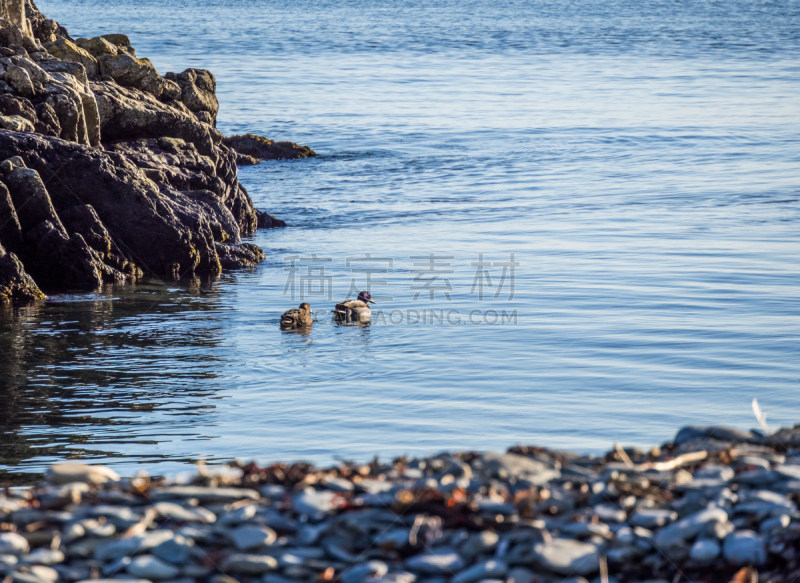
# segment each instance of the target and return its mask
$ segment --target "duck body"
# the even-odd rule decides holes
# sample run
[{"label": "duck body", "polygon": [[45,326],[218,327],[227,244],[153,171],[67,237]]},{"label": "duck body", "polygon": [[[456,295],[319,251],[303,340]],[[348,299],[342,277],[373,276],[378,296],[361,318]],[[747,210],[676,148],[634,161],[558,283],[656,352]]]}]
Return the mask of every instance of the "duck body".
[{"label": "duck body", "polygon": [[313,322],[312,314],[314,314],[309,304],[305,302],[298,308],[288,310],[281,315],[280,322],[281,328],[297,328],[311,326]]},{"label": "duck body", "polygon": [[363,322],[368,321],[371,317],[371,310],[368,303],[376,303],[370,296],[369,292],[361,292],[356,300],[349,300],[336,304],[334,311],[334,316],[336,320],[344,322]]}]

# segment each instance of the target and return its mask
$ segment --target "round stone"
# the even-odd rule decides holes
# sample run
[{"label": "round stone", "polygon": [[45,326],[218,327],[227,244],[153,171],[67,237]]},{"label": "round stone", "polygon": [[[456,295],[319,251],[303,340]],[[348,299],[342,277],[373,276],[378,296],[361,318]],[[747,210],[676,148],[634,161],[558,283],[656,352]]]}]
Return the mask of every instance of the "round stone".
[{"label": "round stone", "polygon": [[765,564],[767,558],[766,551],[762,537],[754,532],[746,530],[731,533],[725,538],[723,546],[723,554],[725,559],[731,564],[735,566],[742,566],[750,564],[758,566]]},{"label": "round stone", "polygon": [[690,559],[701,565],[705,565],[710,563],[720,555],[721,550],[720,545],[716,540],[708,539],[698,539],[692,546],[690,552]]},{"label": "round stone", "polygon": [[463,558],[456,552],[452,549],[445,548],[421,554],[411,557],[406,560],[406,566],[409,570],[427,574],[440,574],[449,575],[464,568],[465,562]]},{"label": "round stone", "polygon": [[17,555],[24,554],[29,551],[29,544],[26,539],[17,533],[9,532],[0,533],[0,554]]},{"label": "round stone", "polygon": [[388,571],[388,566],[384,562],[375,560],[351,567],[342,573],[340,580],[343,583],[363,583],[371,579],[381,579]]},{"label": "round stone", "polygon": [[507,565],[501,561],[493,560],[486,560],[478,563],[468,568],[457,573],[453,579],[453,583],[476,583],[483,580],[504,578],[508,569]]},{"label": "round stone", "polygon": [[272,529],[261,526],[256,526],[244,525],[230,531],[227,534],[238,550],[245,551],[273,544],[277,539],[277,534]]},{"label": "round stone", "polygon": [[596,573],[599,569],[599,551],[595,545],[570,539],[553,538],[549,543],[542,543],[534,545],[534,552],[540,564],[550,570],[563,575],[586,575]]},{"label": "round stone", "polygon": [[101,484],[110,481],[120,481],[120,476],[110,468],[101,465],[93,466],[76,462],[65,462],[52,465],[49,469],[46,475],[48,481],[52,484],[58,485],[79,482],[89,484]]},{"label": "round stone", "polygon": [[231,554],[223,563],[221,567],[223,571],[238,572],[246,574],[262,574],[277,569],[278,565],[277,561],[274,557],[270,556],[246,554]]},{"label": "round stone", "polygon": [[175,579],[180,572],[179,568],[169,564],[151,555],[144,555],[133,558],[127,568],[127,572],[132,576],[144,579],[154,580]]}]

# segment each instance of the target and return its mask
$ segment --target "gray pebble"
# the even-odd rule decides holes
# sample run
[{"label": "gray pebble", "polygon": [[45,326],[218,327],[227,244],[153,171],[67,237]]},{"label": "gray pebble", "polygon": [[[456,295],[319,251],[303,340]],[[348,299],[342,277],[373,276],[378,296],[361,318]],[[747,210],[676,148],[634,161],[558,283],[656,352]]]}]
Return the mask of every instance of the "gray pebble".
[{"label": "gray pebble", "polygon": [[27,553],[29,550],[29,544],[26,539],[17,533],[9,532],[0,533],[0,554],[13,555],[19,555]]},{"label": "gray pebble", "polygon": [[40,548],[20,558],[20,561],[25,563],[32,564],[51,565],[64,562],[65,558],[64,553],[59,550],[53,550],[44,548]]},{"label": "gray pebble", "polygon": [[454,550],[450,548],[442,548],[432,552],[423,553],[413,556],[406,560],[406,566],[409,570],[421,573],[434,575],[439,574],[449,575],[464,568],[465,564],[464,559]]},{"label": "gray pebble", "polygon": [[176,565],[182,565],[186,563],[190,556],[193,546],[189,540],[179,534],[173,538],[165,541],[152,549],[152,554],[163,561]]},{"label": "gray pebble", "polygon": [[452,579],[452,583],[475,583],[487,579],[493,579],[505,577],[508,570],[507,566],[504,562],[495,560],[486,560],[478,563],[466,569],[459,571]]},{"label": "gray pebble", "polygon": [[124,539],[118,539],[106,542],[99,546],[94,553],[95,559],[102,561],[107,561],[146,552],[151,549],[175,537],[173,531],[167,530],[154,530],[141,535],[137,535]]},{"label": "gray pebble", "polygon": [[195,486],[170,486],[172,487],[153,488],[149,493],[151,499],[155,501],[195,498],[202,503],[207,503],[220,502],[224,503],[233,502],[246,499],[258,500],[260,497],[258,492],[252,489],[240,488],[222,488]]},{"label": "gray pebble", "polygon": [[762,565],[766,562],[767,556],[763,540],[759,534],[746,530],[732,533],[725,538],[723,546],[723,554],[725,559],[732,565],[739,566],[750,564],[758,566]]},{"label": "gray pebble", "polygon": [[277,560],[271,556],[244,554],[232,554],[224,560],[221,566],[222,570],[227,571],[254,575],[263,574],[278,568]]},{"label": "gray pebble", "polygon": [[570,539],[555,538],[547,543],[541,543],[534,545],[534,552],[540,564],[550,570],[563,575],[575,574],[580,575],[589,575],[597,572],[599,568],[599,552],[596,545]]},{"label": "gray pebble", "polygon": [[691,547],[689,556],[691,560],[700,565],[705,565],[709,564],[721,554],[721,548],[718,541],[711,539],[698,539]]},{"label": "gray pebble", "polygon": [[499,537],[494,531],[483,531],[478,533],[470,534],[464,542],[459,546],[459,550],[462,555],[469,557],[486,553],[494,549],[498,545]]},{"label": "gray pebble", "polygon": [[664,509],[639,509],[630,518],[632,524],[649,529],[659,528],[667,525],[677,520],[678,515],[675,511]]},{"label": "gray pebble", "polygon": [[340,579],[341,583],[364,583],[369,580],[374,579],[379,579],[388,573],[388,566],[384,562],[375,560],[350,567],[342,573]]},{"label": "gray pebble", "polygon": [[174,579],[179,575],[180,571],[178,567],[167,563],[151,555],[144,555],[133,558],[126,568],[127,572],[131,575],[138,578],[153,580],[161,580]]},{"label": "gray pebble", "polygon": [[667,547],[676,545],[686,540],[693,538],[716,523],[723,523],[728,522],[728,515],[722,508],[709,508],[700,511],[665,527],[658,531],[655,538],[655,544],[659,547]]},{"label": "gray pebble", "polygon": [[277,534],[270,528],[259,526],[244,525],[225,533],[234,544],[237,549],[241,551],[248,551],[259,547],[268,546],[274,543],[277,538]]}]

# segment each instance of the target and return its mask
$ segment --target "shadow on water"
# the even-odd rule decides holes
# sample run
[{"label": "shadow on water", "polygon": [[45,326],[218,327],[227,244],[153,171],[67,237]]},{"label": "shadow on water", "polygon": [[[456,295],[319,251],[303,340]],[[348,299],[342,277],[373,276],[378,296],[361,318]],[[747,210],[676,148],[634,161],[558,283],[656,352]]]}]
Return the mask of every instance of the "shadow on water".
[{"label": "shadow on water", "polygon": [[[95,294],[53,295],[50,300],[32,305],[0,307],[0,354],[3,360],[0,389],[3,411],[0,417],[0,465],[0,479],[5,479],[7,470],[36,458],[40,460],[72,458],[126,457],[132,445],[153,446],[157,441],[147,438],[147,425],[161,424],[159,432],[164,433],[170,417],[181,415],[184,435],[188,417],[207,423],[208,411],[214,409],[215,381],[226,357],[219,348],[225,331],[219,316],[219,294],[212,281],[196,278],[166,285],[153,281],[126,288],[108,288]],[[152,451],[144,460],[178,459]],[[124,443],[126,452],[117,451],[116,445]]]}]

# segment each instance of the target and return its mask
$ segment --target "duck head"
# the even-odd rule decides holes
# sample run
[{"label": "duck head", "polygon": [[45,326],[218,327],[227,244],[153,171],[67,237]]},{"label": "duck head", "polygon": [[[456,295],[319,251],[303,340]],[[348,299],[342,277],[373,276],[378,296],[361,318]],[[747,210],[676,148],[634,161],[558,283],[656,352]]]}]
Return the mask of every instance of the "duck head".
[{"label": "duck head", "polygon": [[311,314],[315,314],[313,313],[315,312],[311,311],[311,307],[309,303],[305,302],[299,306],[299,310],[305,311]]},{"label": "duck head", "polygon": [[376,302],[375,301],[371,299],[371,294],[367,291],[363,291],[358,295],[358,300],[359,300],[365,303],[371,303],[375,304]]}]

